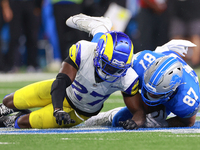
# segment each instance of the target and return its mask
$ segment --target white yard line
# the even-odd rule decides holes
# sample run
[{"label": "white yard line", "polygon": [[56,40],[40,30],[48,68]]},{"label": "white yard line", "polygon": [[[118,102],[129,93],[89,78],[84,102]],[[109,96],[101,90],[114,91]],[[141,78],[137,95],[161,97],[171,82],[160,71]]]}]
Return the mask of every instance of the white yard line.
[{"label": "white yard line", "polygon": [[14,73],[10,74],[0,74],[0,82],[13,82],[28,81],[36,81],[48,79],[55,78],[57,74],[58,73]]}]

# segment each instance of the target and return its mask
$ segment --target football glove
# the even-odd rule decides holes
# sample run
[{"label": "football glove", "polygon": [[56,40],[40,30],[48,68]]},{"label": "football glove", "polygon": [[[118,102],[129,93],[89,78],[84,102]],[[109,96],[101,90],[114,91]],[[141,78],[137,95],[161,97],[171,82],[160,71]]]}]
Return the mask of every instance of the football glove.
[{"label": "football glove", "polygon": [[56,119],[56,123],[59,125],[62,125],[62,120],[64,124],[76,123],[75,122],[75,120],[71,119],[69,114],[61,109],[58,109],[54,111],[53,115]]},{"label": "football glove", "polygon": [[133,130],[133,129],[137,130],[138,129],[138,125],[135,123],[136,122],[131,119],[129,119],[125,121],[119,121],[119,125],[123,127],[124,129],[129,130]]},{"label": "football glove", "polygon": [[147,115],[146,116],[146,121],[144,125],[144,127],[149,128],[155,128],[168,127],[168,124],[166,120],[167,116],[167,114],[165,110],[158,110],[160,111],[156,111],[151,113]]}]

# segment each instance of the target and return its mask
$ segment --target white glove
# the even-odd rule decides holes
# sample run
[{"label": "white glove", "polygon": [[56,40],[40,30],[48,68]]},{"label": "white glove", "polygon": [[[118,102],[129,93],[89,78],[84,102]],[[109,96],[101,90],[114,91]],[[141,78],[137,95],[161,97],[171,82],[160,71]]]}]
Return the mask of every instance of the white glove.
[{"label": "white glove", "polygon": [[168,127],[168,124],[166,120],[167,116],[167,114],[165,110],[158,110],[160,111],[156,111],[146,115],[146,121],[144,127],[147,128],[157,128],[164,127]]},{"label": "white glove", "polygon": [[193,47],[197,46],[193,43],[187,40],[179,40],[173,39],[175,40],[172,40],[162,46],[158,46],[155,51],[156,52],[172,51],[176,52],[176,53],[180,54],[180,55],[185,57],[185,54],[187,54],[188,48],[189,47]]}]

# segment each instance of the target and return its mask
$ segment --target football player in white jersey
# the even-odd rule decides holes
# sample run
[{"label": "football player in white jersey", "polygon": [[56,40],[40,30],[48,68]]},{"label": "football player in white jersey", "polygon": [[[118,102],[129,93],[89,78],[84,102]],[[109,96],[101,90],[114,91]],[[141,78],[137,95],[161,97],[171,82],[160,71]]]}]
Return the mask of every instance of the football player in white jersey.
[{"label": "football player in white jersey", "polygon": [[[131,68],[133,53],[133,44],[127,35],[121,32],[111,31],[112,23],[108,18],[98,17],[92,17],[81,14],[71,17],[67,21],[68,25],[74,28],[88,32],[94,36],[92,42],[82,40],[73,45],[72,46],[69,51],[69,55],[63,63],[61,68],[55,79],[46,80],[26,86],[8,95],[3,99],[3,103],[0,107],[0,127],[13,126],[16,128],[38,128],[43,129],[48,128],[71,127],[77,125],[91,117],[98,114],[101,110],[105,101],[110,95],[116,91],[121,91],[122,93],[125,104],[134,115],[131,119],[127,120],[126,124],[123,125],[124,129],[137,129],[143,125],[146,119],[146,115],[143,107],[140,93],[138,91],[138,84],[139,86],[138,76],[135,71]],[[8,116],[8,114],[15,111],[25,110],[35,107],[42,107],[41,109],[31,112],[21,112],[13,116]],[[99,31],[104,32],[103,36]]]}]

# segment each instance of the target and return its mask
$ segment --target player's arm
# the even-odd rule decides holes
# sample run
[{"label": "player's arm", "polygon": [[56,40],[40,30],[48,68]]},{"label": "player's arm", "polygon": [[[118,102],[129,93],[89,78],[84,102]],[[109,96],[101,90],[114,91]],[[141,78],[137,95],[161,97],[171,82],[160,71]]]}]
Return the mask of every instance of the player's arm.
[{"label": "player's arm", "polygon": [[169,127],[190,127],[194,125],[196,117],[196,115],[193,116],[189,118],[181,118],[177,116],[167,119],[167,120]]},{"label": "player's arm", "polygon": [[[60,70],[57,76],[56,75],[56,79],[53,83],[51,89],[52,101],[54,109],[55,110],[62,110],[63,108],[63,101],[66,95],[66,88],[71,85],[74,80],[80,64],[80,61],[78,60],[81,60],[79,55],[81,50],[80,48],[80,44],[78,43],[73,45],[72,45],[69,51],[69,55],[63,62]],[[79,63],[77,63],[77,59],[78,61]]]},{"label": "player's arm", "polygon": [[[139,92],[136,92],[138,93],[133,96],[129,96],[125,94],[123,94],[124,101],[126,105],[129,110],[133,115],[132,119],[131,120],[133,120],[137,126],[135,129],[140,128],[138,127],[142,127],[145,122],[146,118],[146,113],[144,108],[143,103],[141,96]],[[125,123],[127,122],[127,124],[130,120],[127,120]],[[129,129],[128,126],[130,125],[127,125],[127,129]]]},{"label": "player's arm", "polygon": [[67,62],[63,62],[62,65],[62,66],[52,85],[51,90],[52,102],[54,110],[54,112],[53,114],[56,119],[57,124],[61,125],[63,120],[64,122],[64,124],[74,123],[75,121],[70,118],[69,114],[64,111],[63,110],[63,102],[66,95],[66,88],[71,85],[75,78],[77,71],[77,69],[72,66],[72,65]]},{"label": "player's arm", "polygon": [[66,59],[64,61],[60,70],[53,83],[51,88],[52,102],[54,110],[54,112],[53,114],[56,119],[56,121],[60,126],[62,123],[63,120],[64,122],[64,124],[74,123],[75,121],[71,119],[68,113],[64,111],[63,110],[63,103],[64,99],[66,96],[66,88],[70,86],[74,80],[80,64],[80,52],[81,50],[79,46],[81,45],[78,43],[73,45],[72,46],[69,51],[69,57]]},{"label": "player's arm", "polygon": [[66,95],[66,88],[71,85],[75,78],[77,71],[77,69],[72,66],[72,65],[67,62],[63,62],[60,70],[56,77],[56,81],[55,79],[54,81],[51,88],[52,101],[54,109],[54,110],[61,109],[62,111],[63,107],[63,101]]}]

